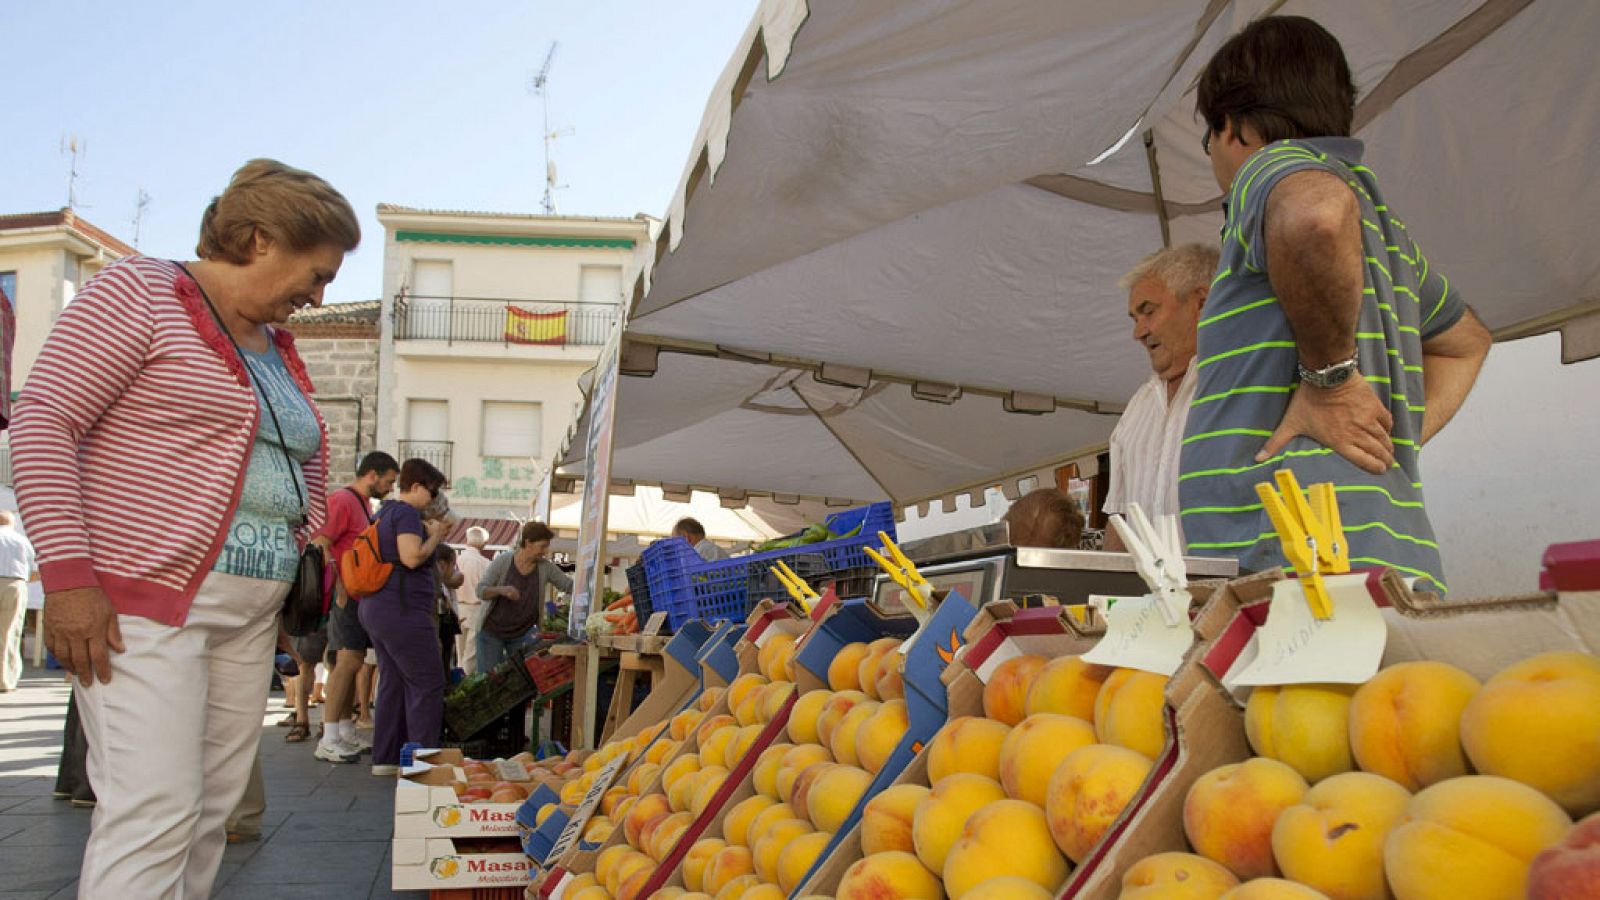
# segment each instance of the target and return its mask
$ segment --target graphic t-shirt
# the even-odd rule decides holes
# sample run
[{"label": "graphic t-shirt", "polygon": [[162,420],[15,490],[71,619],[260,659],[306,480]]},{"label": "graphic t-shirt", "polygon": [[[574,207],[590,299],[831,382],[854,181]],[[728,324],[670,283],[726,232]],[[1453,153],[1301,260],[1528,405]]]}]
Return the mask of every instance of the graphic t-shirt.
[{"label": "graphic t-shirt", "polygon": [[437,571],[436,567],[437,549],[416,568],[409,568],[400,561],[397,538],[401,534],[412,534],[425,544],[427,536],[419,511],[404,501],[392,500],[384,503],[377,516],[380,559],[393,564],[391,575],[382,589],[362,599],[361,615],[365,624],[367,616],[403,611],[422,614],[431,618],[436,612]]},{"label": "graphic t-shirt", "polygon": [[[256,392],[260,411],[255,440],[248,459],[239,502],[213,570],[227,574],[283,582],[294,581],[300,552],[291,532],[304,514],[302,498],[308,496],[302,468],[320,449],[321,432],[312,409],[285,366],[275,344],[262,353],[242,349]],[[275,412],[292,464],[285,454],[267,402]]]}]

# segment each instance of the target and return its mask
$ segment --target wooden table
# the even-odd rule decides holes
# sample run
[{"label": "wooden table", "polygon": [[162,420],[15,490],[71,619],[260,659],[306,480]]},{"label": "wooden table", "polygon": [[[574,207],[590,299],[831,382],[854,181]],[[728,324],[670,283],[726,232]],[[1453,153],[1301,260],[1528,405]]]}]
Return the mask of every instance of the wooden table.
[{"label": "wooden table", "polygon": [[[664,672],[663,652],[670,637],[655,635],[603,635],[584,643],[558,644],[550,649],[550,654],[574,657],[575,662],[574,683],[574,709],[570,747],[591,749],[605,742],[633,711],[632,699],[639,674],[649,674],[652,686],[659,684]],[[596,730],[598,680],[602,664],[609,659],[617,660],[619,667],[618,677],[604,722]]]}]

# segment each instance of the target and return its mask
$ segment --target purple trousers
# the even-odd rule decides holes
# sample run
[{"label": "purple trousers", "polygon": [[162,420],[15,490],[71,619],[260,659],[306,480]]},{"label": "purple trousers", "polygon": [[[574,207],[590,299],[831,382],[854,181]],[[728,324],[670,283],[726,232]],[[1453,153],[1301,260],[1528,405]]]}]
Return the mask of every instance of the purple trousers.
[{"label": "purple trousers", "polygon": [[432,616],[407,604],[376,596],[364,600],[358,609],[361,622],[370,637],[378,658],[379,668],[372,761],[373,765],[398,765],[402,744],[413,741],[428,749],[441,746],[446,678],[441,657],[439,633]]}]

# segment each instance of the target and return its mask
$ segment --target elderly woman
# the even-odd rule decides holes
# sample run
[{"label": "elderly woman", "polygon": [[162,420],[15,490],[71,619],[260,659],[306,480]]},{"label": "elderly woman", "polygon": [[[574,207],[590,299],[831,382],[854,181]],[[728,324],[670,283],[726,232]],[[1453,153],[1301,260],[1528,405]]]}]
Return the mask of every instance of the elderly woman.
[{"label": "elderly woman", "polygon": [[509,654],[536,639],[535,631],[540,621],[544,583],[554,584],[561,591],[571,593],[573,586],[571,578],[546,556],[554,534],[543,522],[531,521],[523,526],[516,550],[501,553],[491,562],[478,586],[478,596],[484,604],[478,638],[477,664],[480,672],[487,672],[507,658]]},{"label": "elderly woman", "polygon": [[324,515],[327,469],[325,430],[289,332],[274,328],[303,306],[316,306],[360,236],[358,222],[346,199],[319,177],[270,160],[255,160],[243,166],[203,213],[196,261],[185,264],[135,255],[108,266],[61,312],[34,365],[18,404],[12,434],[16,491],[41,559],[47,647],[76,679],[75,696],[88,742],[88,777],[99,800],[78,883],[79,897],[208,897],[225,847],[224,822],[243,793],[255,757],[282,607],[303,547]]},{"label": "elderly woman", "polygon": [[384,503],[376,520],[380,559],[394,566],[382,589],[363,598],[357,609],[361,624],[371,639],[378,658],[379,673],[372,754],[372,774],[381,776],[397,774],[403,743],[416,742],[426,747],[438,747],[442,736],[445,674],[437,623],[438,577],[435,552],[449,528],[442,511],[449,508],[442,494],[447,479],[435,466],[415,457],[400,464],[398,499]]}]

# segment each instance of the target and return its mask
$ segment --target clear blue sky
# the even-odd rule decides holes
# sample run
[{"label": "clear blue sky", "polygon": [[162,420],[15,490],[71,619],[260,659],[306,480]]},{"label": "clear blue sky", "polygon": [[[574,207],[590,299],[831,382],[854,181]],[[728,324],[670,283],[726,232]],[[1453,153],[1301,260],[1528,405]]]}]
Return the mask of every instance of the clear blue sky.
[{"label": "clear blue sky", "polygon": [[148,2],[0,2],[8,101],[0,148],[0,213],[56,209],[66,204],[68,160],[60,151],[62,135],[76,135],[86,147],[77,188],[80,215],[130,242],[137,192],[142,187],[151,197],[139,245],[145,254],[192,257],[200,213],[241,162],[262,155],[315,171],[346,194],[362,218],[363,242],[328,293],[328,301],[375,299],[381,287],[382,235],[373,211],[379,202],[439,208],[537,212],[544,185],[539,102],[527,89],[553,39],[561,43],[551,77],[551,124],[574,129],[556,143],[561,213],[585,215],[663,214],[682,174],[708,95],[754,12],[757,0],[699,0],[618,2],[353,0],[226,4],[196,0]]}]

